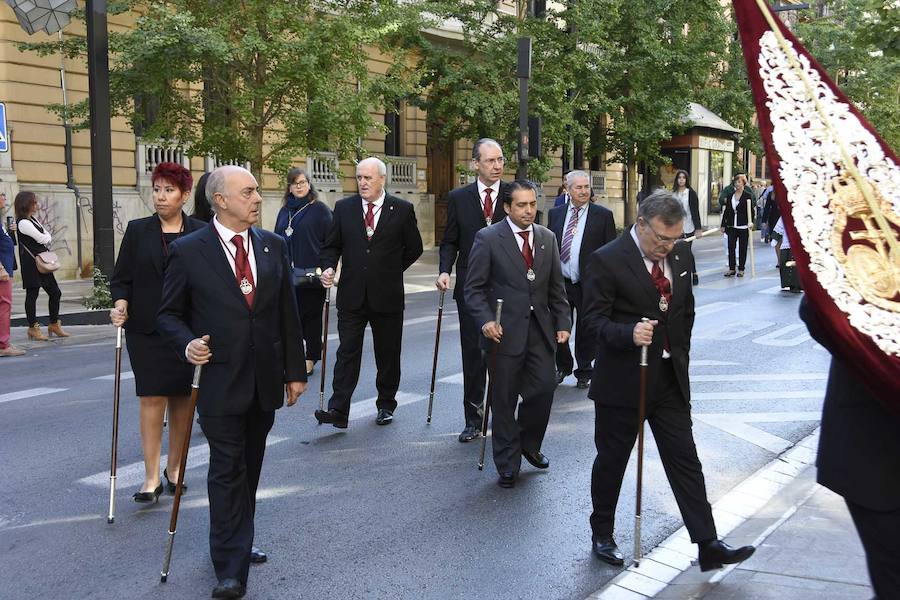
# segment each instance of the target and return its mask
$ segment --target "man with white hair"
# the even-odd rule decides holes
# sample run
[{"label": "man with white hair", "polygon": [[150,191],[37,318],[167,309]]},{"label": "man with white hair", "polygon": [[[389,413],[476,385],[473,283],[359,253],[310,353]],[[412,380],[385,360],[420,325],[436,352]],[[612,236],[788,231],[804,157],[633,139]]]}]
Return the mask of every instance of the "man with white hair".
[{"label": "man with white hair", "polygon": [[358,382],[366,324],[371,326],[377,372],[377,425],[386,425],[392,422],[400,379],[400,363],[404,302],[403,272],[421,256],[423,248],[413,204],[385,193],[386,165],[377,157],[369,157],[359,162],[355,170],[359,193],[339,201],[335,205],[332,225],[320,255],[323,286],[328,287],[334,284],[334,275],[339,259],[343,261],[337,299],[339,344],[333,378],[333,392],[328,404],[328,410],[316,410],[315,415],[319,423],[329,423],[338,428],[347,428],[352,395]]}]

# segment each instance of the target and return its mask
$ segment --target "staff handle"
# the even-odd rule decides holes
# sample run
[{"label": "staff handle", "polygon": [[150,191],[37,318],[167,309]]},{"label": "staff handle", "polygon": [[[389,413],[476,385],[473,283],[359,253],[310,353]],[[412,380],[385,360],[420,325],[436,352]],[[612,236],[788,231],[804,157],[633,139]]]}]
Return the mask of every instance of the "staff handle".
[{"label": "staff handle", "polygon": [[436,373],[438,358],[442,319],[445,295],[446,290],[440,290],[438,311],[433,358],[432,374],[431,379],[429,398],[426,423],[430,425],[432,418],[432,412],[436,379]]},{"label": "staff handle", "polygon": [[[489,370],[489,379],[484,406],[482,425],[482,433],[478,466],[479,471],[483,470],[486,446],[487,430],[489,419],[489,415],[493,392],[493,381],[496,363],[497,348],[500,343],[495,343],[491,350]],[[495,323],[500,326],[503,303],[503,299],[497,299],[495,318]]]},{"label": "staff handle", "polygon": [[332,287],[326,288],[326,299],[324,307],[323,326],[323,337],[321,359],[320,389],[319,394],[320,410],[324,412],[325,400],[324,402],[327,364],[327,352],[328,330]]},{"label": "staff handle", "polygon": [[[639,565],[641,558],[641,515],[643,463],[644,429],[644,424],[646,409],[647,377],[648,361],[648,346],[642,346],[640,355],[639,404],[638,452],[637,457],[637,475],[635,521],[634,544],[634,558],[635,566]],[[644,317],[641,322],[649,322],[648,318]]]},{"label": "staff handle", "polygon": [[755,270],[755,255],[753,239],[754,225],[753,213],[754,203],[748,201],[747,205],[748,221],[748,237],[749,257],[751,269],[751,278],[755,278],[756,275]]},{"label": "staff handle", "polygon": [[121,371],[122,349],[123,327],[117,325],[116,332],[114,389],[113,408],[112,435],[110,466],[110,479],[107,524],[112,524],[115,520],[115,501],[117,458],[118,427],[121,385]]}]

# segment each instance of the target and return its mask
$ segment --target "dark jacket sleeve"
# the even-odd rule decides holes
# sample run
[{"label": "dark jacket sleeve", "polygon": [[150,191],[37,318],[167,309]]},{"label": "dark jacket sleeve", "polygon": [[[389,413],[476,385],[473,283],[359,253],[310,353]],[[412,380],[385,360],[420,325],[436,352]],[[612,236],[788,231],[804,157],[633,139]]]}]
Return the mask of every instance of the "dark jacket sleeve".
[{"label": "dark jacket sleeve", "polygon": [[404,224],[403,233],[404,240],[403,265],[404,271],[410,267],[423,253],[423,242],[418,227],[414,208],[410,205],[409,214]]},{"label": "dark jacket sleeve", "polygon": [[605,229],[604,240],[601,246],[609,243],[616,238],[616,231],[614,215],[610,210],[603,211],[606,215],[606,224]]},{"label": "dark jacket sleeve", "polygon": [[173,347],[177,349],[182,360],[187,361],[184,351],[188,344],[197,337],[187,323],[191,311],[190,300],[190,285],[184,258],[177,240],[169,245],[169,255],[164,277],[162,300],[157,316],[157,329],[163,338],[167,339]]},{"label": "dark jacket sleeve", "polygon": [[341,212],[340,205],[336,205],[331,224],[320,254],[320,265],[323,270],[330,268],[335,269],[342,254],[343,247],[341,221]]},{"label": "dark jacket sleeve", "polygon": [[120,246],[119,252],[110,281],[110,294],[113,302],[123,299],[131,303],[135,263],[135,258],[138,241],[138,236],[135,231],[134,223],[130,222],[127,227]]},{"label": "dark jacket sleeve", "polygon": [[305,351],[303,341],[303,334],[296,301],[296,297],[292,282],[290,263],[288,257],[287,244],[281,239],[276,239],[281,248],[282,266],[282,273],[280,295],[281,317],[281,337],[284,349],[284,382],[307,381],[307,375],[305,365]]},{"label": "dark jacket sleeve", "polygon": [[696,230],[701,227],[701,223],[699,209],[699,201],[697,193],[691,188],[689,188],[689,198],[688,203],[692,221]]},{"label": "dark jacket sleeve", "polygon": [[464,290],[465,301],[467,308],[474,317],[479,328],[494,319],[495,315],[489,304],[488,290],[490,286],[491,262],[491,256],[489,244],[485,240],[485,234],[490,228],[480,230],[476,235],[469,256],[467,275]]},{"label": "dark jacket sleeve", "polygon": [[551,244],[552,253],[551,262],[552,267],[550,275],[548,293],[549,306],[554,320],[555,327],[555,331],[571,331],[572,326],[571,317],[571,313],[561,269],[561,262],[558,249],[557,244]]},{"label": "dark jacket sleeve", "polygon": [[457,258],[459,249],[459,226],[457,210],[458,203],[454,197],[451,197],[448,207],[447,220],[443,237],[440,245],[439,256],[439,273],[445,273],[450,274]]},{"label": "dark jacket sleeve", "polygon": [[283,236],[286,228],[287,222],[287,207],[282,206],[277,213],[276,218],[275,225],[273,231],[277,236]]},{"label": "dark jacket sleeve", "polygon": [[607,261],[598,255],[599,251],[595,251],[589,258],[585,274],[583,292],[584,316],[588,337],[605,340],[606,344],[612,347],[620,349],[630,349],[635,346],[633,336],[634,324],[624,323],[617,323],[611,320],[613,306],[616,298],[615,293],[616,286],[615,275]]}]

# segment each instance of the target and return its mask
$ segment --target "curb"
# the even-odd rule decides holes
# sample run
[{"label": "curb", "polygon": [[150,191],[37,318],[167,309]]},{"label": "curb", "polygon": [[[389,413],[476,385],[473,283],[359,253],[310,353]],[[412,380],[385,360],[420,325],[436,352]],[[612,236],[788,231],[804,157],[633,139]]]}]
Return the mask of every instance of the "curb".
[{"label": "curb", "polygon": [[[763,508],[807,468],[815,464],[819,428],[754,473],[717,501],[713,506],[713,514],[720,540],[724,538]],[[640,600],[653,597],[661,592],[677,577],[692,567],[696,560],[696,549],[689,536],[687,528],[683,526],[642,558],[639,568],[633,564],[606,584],[603,588],[588,596],[586,600]],[[720,578],[721,572],[709,576]]]},{"label": "curb", "polygon": [[[109,309],[98,309],[67,313],[60,313],[60,319],[66,326],[71,325],[104,325],[109,324]],[[27,317],[18,317],[10,319],[10,327],[28,327]],[[47,325],[49,321],[48,317],[44,316],[38,318],[38,322],[43,326]]]}]

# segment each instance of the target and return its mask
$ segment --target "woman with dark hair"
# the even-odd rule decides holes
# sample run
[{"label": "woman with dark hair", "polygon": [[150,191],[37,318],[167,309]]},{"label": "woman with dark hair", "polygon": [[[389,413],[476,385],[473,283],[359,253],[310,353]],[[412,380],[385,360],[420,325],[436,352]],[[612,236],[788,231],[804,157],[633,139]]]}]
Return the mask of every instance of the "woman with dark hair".
[{"label": "woman with dark hair", "polygon": [[197,182],[194,195],[194,209],[191,217],[207,223],[211,221],[213,217],[213,213],[208,199],[206,196],[206,183],[209,177],[210,173],[204,173]]},{"label": "woman with dark hair", "polygon": [[36,317],[36,304],[40,289],[43,288],[49,297],[49,315],[48,336],[70,337],[62,328],[59,319],[61,292],[52,272],[43,274],[38,270],[35,256],[49,250],[52,239],[51,234],[35,217],[38,207],[36,194],[30,191],[23,191],[18,193],[14,201],[15,218],[18,235],[20,263],[20,271],[23,287],[26,291],[25,308],[29,326],[27,332],[28,338],[39,341],[48,341],[49,337],[43,335]]},{"label": "woman with dark hair", "polygon": [[305,344],[307,374],[311,374],[315,364],[321,356],[322,340],[322,322],[325,290],[317,278],[305,276],[313,273],[319,262],[319,254],[333,220],[332,210],[319,200],[317,192],[303,169],[295,167],[288,170],[287,185],[282,207],[277,214],[274,232],[285,239],[294,275],[295,291]]},{"label": "woman with dark hair", "polygon": [[[727,198],[722,214],[721,227],[722,231],[726,233],[728,249],[728,270],[724,273],[724,277],[744,276],[745,265],[749,239],[749,210],[753,203],[753,197],[745,186],[745,175],[739,174],[734,176],[732,184],[734,190],[731,196]],[[736,248],[739,244],[736,273]]]},{"label": "woman with dark hair", "polygon": [[176,163],[165,162],[158,165],[152,173],[154,216],[129,221],[110,282],[110,290],[114,306],[110,313],[111,324],[125,327],[127,349],[134,375],[136,392],[140,400],[140,430],[145,467],[144,483],[132,499],[139,503],[156,502],[163,489],[159,472],[163,421],[167,406],[169,418],[169,442],[168,465],[163,472],[169,493],[173,493],[183,451],[183,440],[191,419],[189,398],[192,369],[178,350],[165,343],[156,328],[156,317],[161,301],[165,264],[171,242],[205,226],[204,222],[188,217],[182,209],[191,194],[192,179],[190,171]]},{"label": "woman with dark hair", "polygon": [[[689,185],[689,174],[683,170],[677,170],[675,176],[672,191],[674,196],[682,205],[685,214],[684,223],[684,232],[683,237],[690,237],[702,231],[699,212],[699,202],[697,194]],[[698,285],[699,281],[695,259],[691,249],[692,242],[687,242],[688,250],[690,259],[693,285]]]}]

